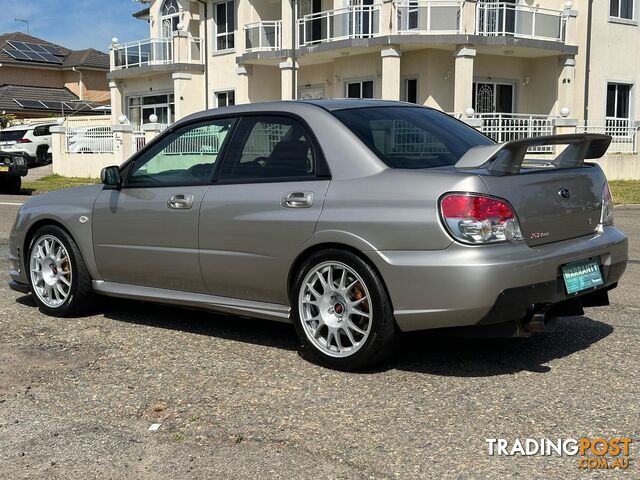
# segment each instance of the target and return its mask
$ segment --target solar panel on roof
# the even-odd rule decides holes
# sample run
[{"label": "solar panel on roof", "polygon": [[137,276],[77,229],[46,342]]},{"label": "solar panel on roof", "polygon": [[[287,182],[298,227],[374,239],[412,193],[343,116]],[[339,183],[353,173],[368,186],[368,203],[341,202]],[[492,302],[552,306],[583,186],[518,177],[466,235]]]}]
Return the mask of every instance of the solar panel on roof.
[{"label": "solar panel on roof", "polygon": [[15,102],[22,107],[26,109],[49,109],[48,107],[41,102],[37,100],[21,99],[14,99]]},{"label": "solar panel on roof", "polygon": [[11,48],[12,49],[3,49],[5,53],[9,55],[13,58],[19,60],[30,60],[30,57],[24,53],[15,49]]},{"label": "solar panel on roof", "polygon": [[57,57],[46,49],[46,46],[24,42],[10,41],[6,43],[12,48],[8,49],[4,48],[4,51],[15,59],[35,61],[49,63],[54,63],[61,64],[63,59]]},{"label": "solar panel on roof", "polygon": [[61,101],[43,101],[40,103],[42,103],[48,108],[52,110],[62,110],[63,105]]},{"label": "solar panel on roof", "polygon": [[51,54],[60,56],[65,54],[61,51],[61,50],[55,47],[47,45],[40,45],[44,50]]}]

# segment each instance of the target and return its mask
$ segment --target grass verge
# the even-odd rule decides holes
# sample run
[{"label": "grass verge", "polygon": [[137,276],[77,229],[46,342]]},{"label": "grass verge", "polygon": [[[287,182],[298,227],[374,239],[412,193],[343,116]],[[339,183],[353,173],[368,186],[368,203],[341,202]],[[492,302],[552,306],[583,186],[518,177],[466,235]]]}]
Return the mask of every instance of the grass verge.
[{"label": "grass verge", "polygon": [[609,183],[615,204],[640,204],[640,180],[611,180]]},{"label": "grass verge", "polygon": [[38,180],[22,183],[22,191],[34,195],[67,188],[85,185],[89,185],[99,183],[99,179],[85,178],[75,178],[63,177],[55,174],[53,175],[45,176]]}]

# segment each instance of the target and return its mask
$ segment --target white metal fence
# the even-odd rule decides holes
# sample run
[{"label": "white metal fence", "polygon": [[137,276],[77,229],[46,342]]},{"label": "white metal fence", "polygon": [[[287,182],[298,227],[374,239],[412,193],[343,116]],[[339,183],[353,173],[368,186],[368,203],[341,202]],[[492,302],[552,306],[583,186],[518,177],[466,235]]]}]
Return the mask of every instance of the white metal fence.
[{"label": "white metal fence", "polygon": [[397,14],[397,27],[398,33],[416,34],[455,34],[461,32],[461,25],[462,9],[465,2],[459,1],[435,0],[423,0],[415,1],[404,0],[395,2]]},{"label": "white metal fence", "polygon": [[502,36],[509,36],[509,35],[560,41],[564,40],[566,20],[561,11],[530,6],[503,2],[492,2],[482,1],[477,4],[476,21],[476,30],[479,35]]},{"label": "white metal fence", "polygon": [[106,116],[105,117],[87,118],[67,118],[64,124],[65,128],[65,151],[68,153],[113,153],[113,134],[110,117]]},{"label": "white metal fence", "polygon": [[363,6],[360,5],[325,11],[306,15],[298,20],[298,46],[304,46],[344,39],[367,38],[377,35],[380,30],[380,4]]},{"label": "white metal fence", "polygon": [[281,35],[282,21],[263,21],[244,25],[245,35],[245,48],[247,52],[262,51],[272,51],[281,49]]},{"label": "white metal fence", "polygon": [[132,134],[133,150],[134,153],[138,151],[143,148],[146,144],[146,136],[144,130],[139,126],[135,126]]},{"label": "white metal fence", "polygon": [[[512,114],[502,113],[482,113],[475,116],[483,121],[480,129],[483,133],[499,143],[530,137],[553,135],[554,131],[554,121],[553,117],[542,115]],[[529,153],[553,153],[553,146],[536,146],[529,149]]]},{"label": "white metal fence", "polygon": [[577,133],[593,133],[606,134],[612,136],[612,141],[607,153],[616,154],[638,154],[637,144],[638,128],[632,120],[608,118],[604,120],[591,120],[578,126]]}]

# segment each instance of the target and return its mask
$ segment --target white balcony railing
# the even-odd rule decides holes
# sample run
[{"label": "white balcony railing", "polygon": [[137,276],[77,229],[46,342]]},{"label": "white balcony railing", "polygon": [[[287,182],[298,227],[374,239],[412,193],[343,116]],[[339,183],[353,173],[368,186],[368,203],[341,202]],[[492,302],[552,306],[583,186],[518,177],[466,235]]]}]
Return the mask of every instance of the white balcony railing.
[{"label": "white balcony railing", "polygon": [[[481,113],[474,116],[482,120],[482,124],[480,128],[481,132],[499,143],[525,138],[538,136],[553,135],[554,131],[554,118],[544,115],[520,114],[508,113]],[[529,148],[529,153],[553,153],[553,146],[538,146]]]},{"label": "white balcony railing", "polygon": [[113,46],[114,62],[115,70],[152,65],[172,64],[173,56],[173,46],[171,38],[158,38],[154,39],[148,39],[122,44],[118,44]]},{"label": "white balcony railing", "polygon": [[189,50],[188,48],[189,55],[189,63],[202,63],[204,59],[203,56],[202,43],[202,39],[198,37],[189,37]]},{"label": "white balcony railing", "polygon": [[244,25],[245,37],[245,49],[247,52],[266,51],[273,51],[281,49],[281,37],[282,21],[263,21]]},{"label": "white balcony railing", "polygon": [[634,154],[638,153],[637,144],[638,128],[633,120],[627,119],[611,118],[607,118],[603,120],[591,120],[578,126],[577,133],[593,133],[606,134],[612,136],[612,141],[607,153],[626,154]]},{"label": "white balcony railing", "polygon": [[454,34],[461,33],[461,21],[464,2],[460,1],[438,0],[427,0],[413,1],[404,0],[395,2],[397,14],[397,32],[403,34]]},{"label": "white balcony railing", "polygon": [[566,20],[561,11],[502,2],[482,2],[477,3],[476,22],[476,30],[478,35],[499,36],[513,36],[560,41],[564,40]]},{"label": "white balcony railing", "polygon": [[306,15],[298,20],[298,46],[305,46],[345,39],[369,38],[378,35],[380,31],[380,4],[364,6],[353,6]]}]

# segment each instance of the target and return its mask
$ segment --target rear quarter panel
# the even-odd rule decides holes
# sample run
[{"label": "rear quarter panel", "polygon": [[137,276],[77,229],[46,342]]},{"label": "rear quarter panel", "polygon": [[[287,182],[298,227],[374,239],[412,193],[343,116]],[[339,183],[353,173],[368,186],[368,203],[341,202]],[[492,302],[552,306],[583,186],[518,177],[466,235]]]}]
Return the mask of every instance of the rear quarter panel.
[{"label": "rear quarter panel", "polygon": [[367,177],[344,180],[334,178],[329,187],[322,212],[312,242],[334,242],[345,243],[361,250],[382,250],[411,251],[442,250],[451,245],[452,241],[439,220],[438,200],[445,192],[456,191],[487,192],[486,186],[478,176],[444,172],[426,169],[415,170],[387,169],[379,173]]}]

